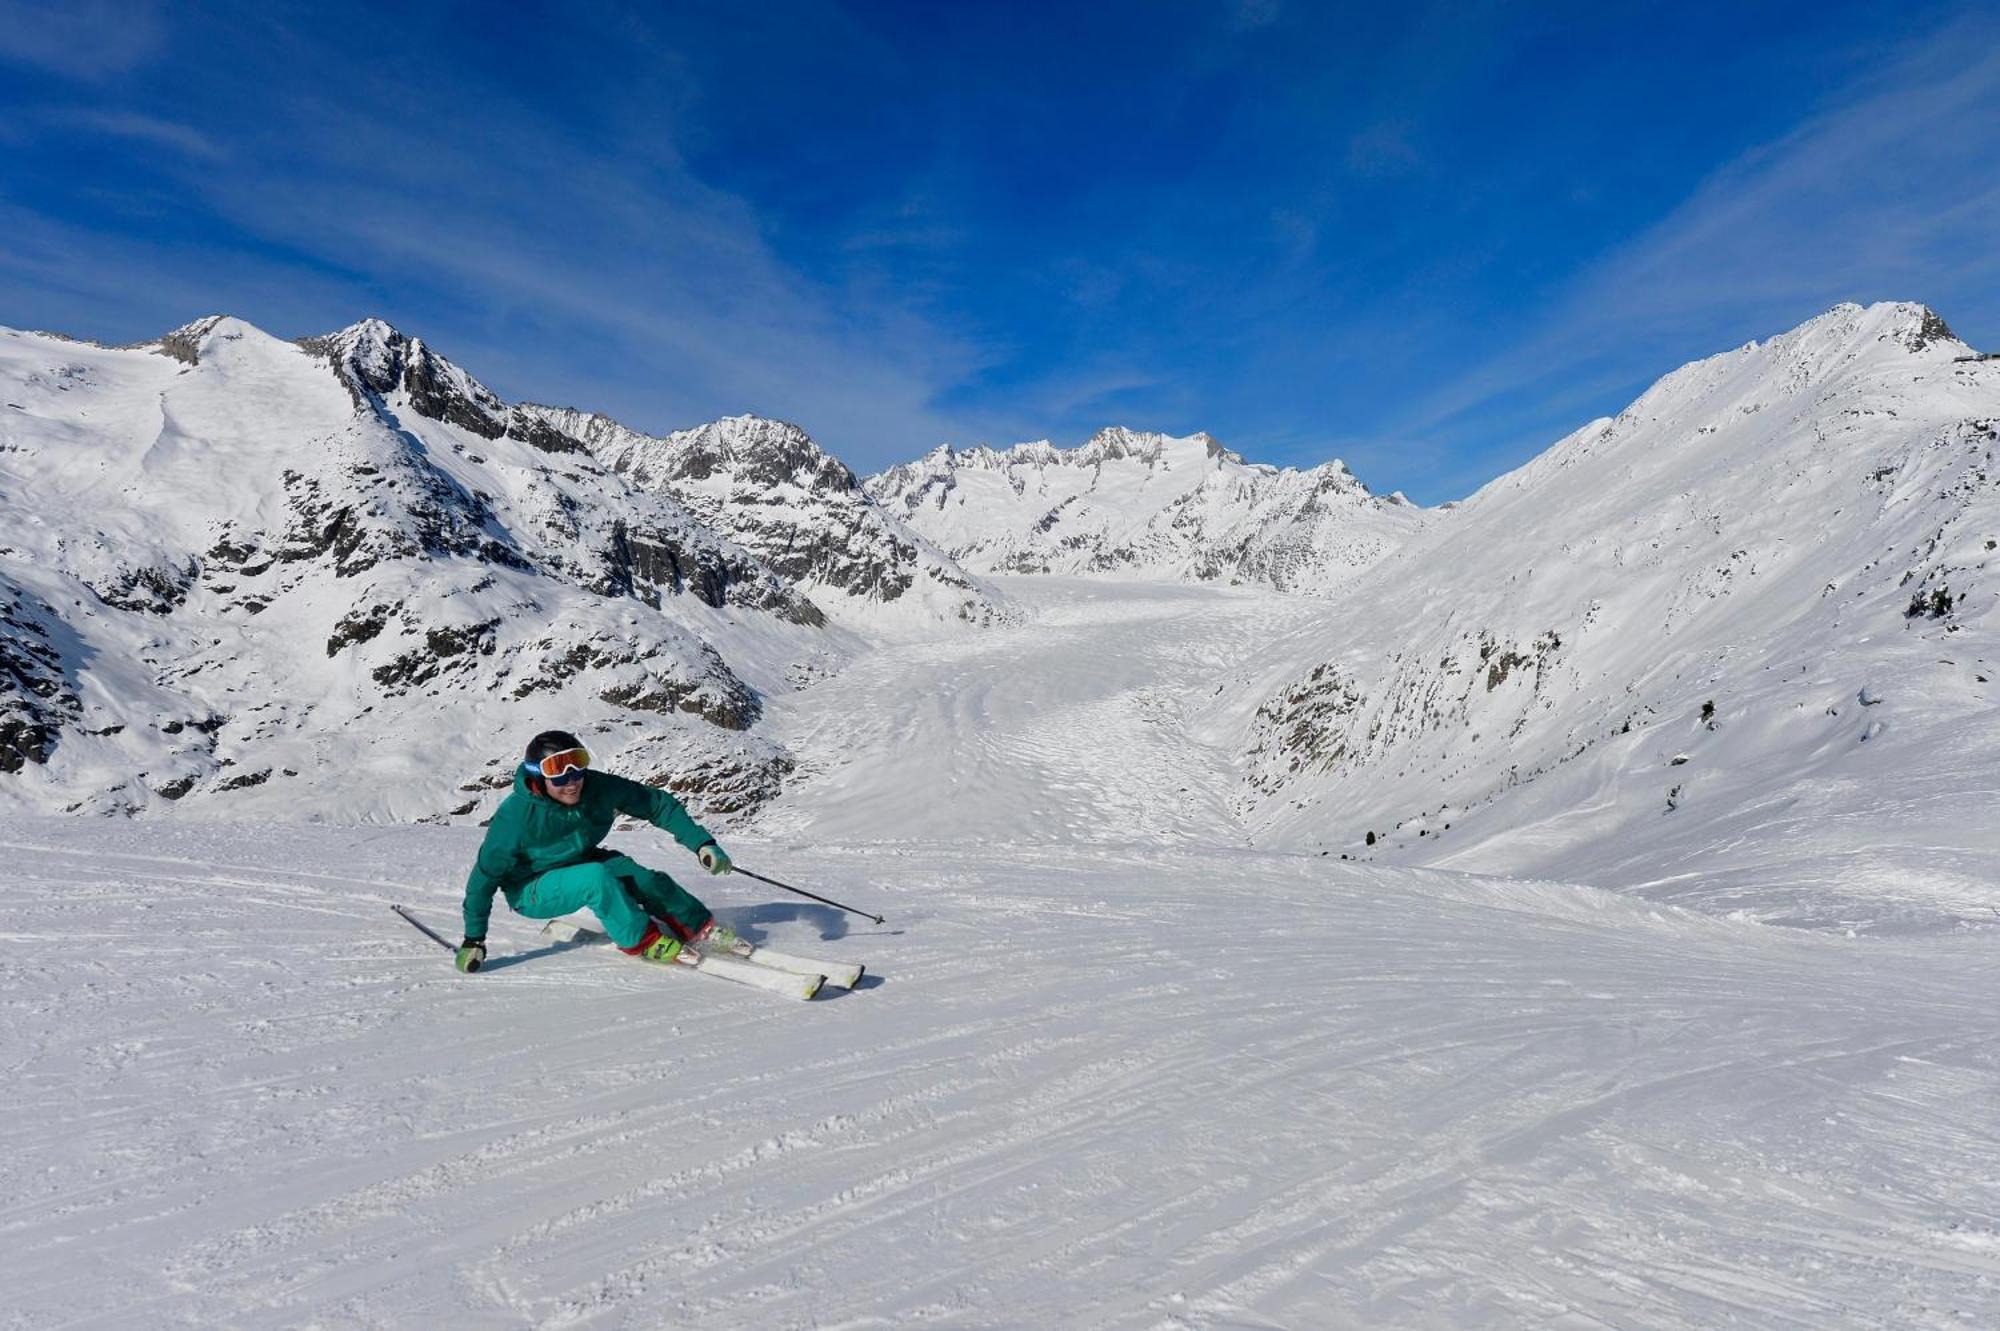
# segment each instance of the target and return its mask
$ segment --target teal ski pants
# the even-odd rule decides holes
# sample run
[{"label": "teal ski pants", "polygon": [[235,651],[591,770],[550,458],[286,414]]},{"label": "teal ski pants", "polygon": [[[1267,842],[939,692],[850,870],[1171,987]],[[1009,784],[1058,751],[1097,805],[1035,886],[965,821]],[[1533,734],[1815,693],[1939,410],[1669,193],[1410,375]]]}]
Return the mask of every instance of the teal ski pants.
[{"label": "teal ski pants", "polygon": [[539,919],[555,918],[586,907],[596,914],[613,942],[624,949],[638,947],[655,919],[682,939],[690,938],[712,919],[711,911],[664,872],[650,869],[619,853],[548,871],[524,884],[513,906],[523,916]]}]

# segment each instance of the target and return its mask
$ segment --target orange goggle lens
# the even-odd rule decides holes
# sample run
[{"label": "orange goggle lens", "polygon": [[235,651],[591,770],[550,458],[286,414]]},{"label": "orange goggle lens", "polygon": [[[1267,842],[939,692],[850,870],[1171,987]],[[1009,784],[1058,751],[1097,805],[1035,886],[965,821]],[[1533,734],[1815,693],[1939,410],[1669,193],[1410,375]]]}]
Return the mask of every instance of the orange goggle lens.
[{"label": "orange goggle lens", "polygon": [[542,776],[549,779],[556,779],[568,772],[579,772],[589,769],[589,755],[586,749],[580,747],[545,756],[536,766]]}]

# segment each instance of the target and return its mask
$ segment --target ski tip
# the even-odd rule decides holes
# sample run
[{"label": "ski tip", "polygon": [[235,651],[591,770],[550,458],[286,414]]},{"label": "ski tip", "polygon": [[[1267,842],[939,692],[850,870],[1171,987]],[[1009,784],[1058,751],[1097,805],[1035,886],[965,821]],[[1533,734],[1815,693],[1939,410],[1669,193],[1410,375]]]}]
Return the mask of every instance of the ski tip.
[{"label": "ski tip", "polygon": [[807,988],[803,996],[807,1000],[811,1000],[821,992],[825,985],[826,979],[824,975],[812,977],[812,982]]}]

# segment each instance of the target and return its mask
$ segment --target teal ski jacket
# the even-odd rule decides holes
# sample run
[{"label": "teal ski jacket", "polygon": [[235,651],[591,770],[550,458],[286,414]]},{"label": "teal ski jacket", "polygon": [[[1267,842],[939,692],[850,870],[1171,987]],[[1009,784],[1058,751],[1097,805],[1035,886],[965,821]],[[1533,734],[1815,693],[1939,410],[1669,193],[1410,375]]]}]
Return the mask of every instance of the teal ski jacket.
[{"label": "teal ski jacket", "polygon": [[518,910],[518,893],[527,883],[544,872],[597,858],[596,849],[609,833],[618,814],[639,818],[670,833],[685,848],[692,852],[713,840],[672,794],[605,771],[589,770],[584,777],[582,799],[572,807],[530,790],[525,771],[517,768],[512,793],[502,802],[489,825],[466,885],[463,912],[466,938],[484,938],[495,893],[501,893]]}]

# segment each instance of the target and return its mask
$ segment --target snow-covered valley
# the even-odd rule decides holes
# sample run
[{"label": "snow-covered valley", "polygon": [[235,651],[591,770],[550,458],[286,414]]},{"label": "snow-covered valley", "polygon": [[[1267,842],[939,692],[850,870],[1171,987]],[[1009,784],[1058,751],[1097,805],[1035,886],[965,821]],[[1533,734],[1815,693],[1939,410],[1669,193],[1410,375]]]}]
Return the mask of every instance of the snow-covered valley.
[{"label": "snow-covered valley", "polygon": [[[2000,1064],[1993,949],[2000,944],[2000,710],[1993,705],[1998,364],[1962,365],[1921,306],[1843,307],[1784,337],[1696,364],[1457,507],[1428,511],[1371,496],[1341,468],[1281,473],[1190,440],[934,457],[865,488],[794,429],[745,417],[656,438],[586,414],[503,404],[453,365],[379,324],[294,346],[230,321],[196,327],[180,353],[0,337],[13,415],[0,417],[0,741],[8,876],[0,882],[0,1326],[1956,1327],[2000,1324]],[[613,767],[687,791],[742,865],[887,915],[881,927],[737,878],[707,879],[665,835],[626,829],[612,844],[680,876],[753,942],[870,964],[863,987],[802,1005],[547,938],[500,906],[487,970],[469,977],[387,908],[400,902],[453,938],[466,868],[521,737],[572,718]],[[243,395],[286,410],[277,435]]]}]

